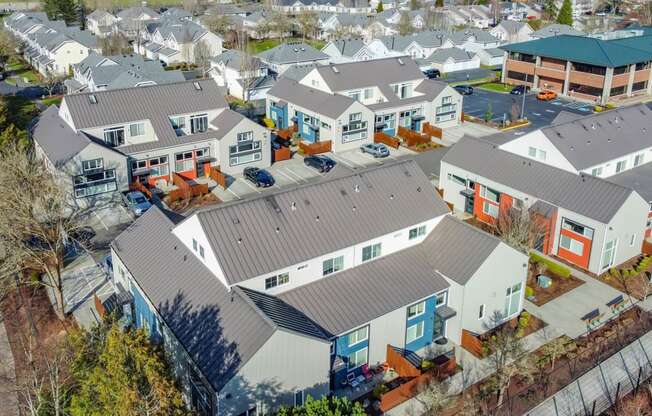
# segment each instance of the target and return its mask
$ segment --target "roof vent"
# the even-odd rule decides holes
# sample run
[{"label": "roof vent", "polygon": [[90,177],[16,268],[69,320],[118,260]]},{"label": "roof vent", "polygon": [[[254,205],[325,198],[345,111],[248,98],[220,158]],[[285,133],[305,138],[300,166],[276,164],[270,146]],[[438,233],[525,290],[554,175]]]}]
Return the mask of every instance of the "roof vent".
[{"label": "roof vent", "polygon": [[238,244],[242,244],[242,238],[238,238],[237,241]]},{"label": "roof vent", "polygon": [[357,193],[361,192],[360,191],[359,185],[357,184],[355,185],[354,186],[354,191]]},{"label": "roof vent", "polygon": [[400,65],[404,65],[404,61],[400,58],[397,59],[397,60]]},{"label": "roof vent", "polygon": [[418,191],[416,192],[421,192],[422,190],[423,189],[419,186],[419,188],[418,186],[416,190]]},{"label": "roof vent", "polygon": [[342,196],[346,196],[347,194],[346,190],[342,189],[340,189],[340,192]]},{"label": "roof vent", "polygon": [[296,202],[293,201],[291,204],[291,209],[292,211],[296,211]]},{"label": "roof vent", "polygon": [[235,216],[232,220],[233,224],[239,224],[239,219],[236,217]]},{"label": "roof vent", "polygon": [[275,231],[277,234],[280,233],[280,229],[281,228],[277,227],[276,226]]},{"label": "roof vent", "polygon": [[357,207],[355,205],[352,207],[352,211],[356,211]]},{"label": "roof vent", "polygon": [[333,66],[332,65],[332,69],[334,73],[339,73],[339,69],[337,67]]},{"label": "roof vent", "polygon": [[595,123],[592,123],[591,125],[591,129],[595,130],[596,128],[596,127]]},{"label": "roof vent", "polygon": [[320,217],[318,214],[315,219],[317,223],[318,222],[320,221]]},{"label": "roof vent", "polygon": [[614,122],[617,123],[619,122],[619,119],[617,115],[614,119]]},{"label": "roof vent", "polygon": [[570,150],[572,151],[575,150],[574,146],[570,146]]},{"label": "roof vent", "polygon": [[95,95],[94,94],[90,94],[92,95],[89,95],[89,100],[91,104],[97,104],[97,99]]},{"label": "roof vent", "polygon": [[590,145],[591,144],[591,140],[587,140],[587,145]]},{"label": "roof vent", "polygon": [[608,143],[611,143],[612,141],[611,137],[610,139],[609,137],[607,140]]},{"label": "roof vent", "polygon": [[394,199],[394,194],[390,194],[389,199],[392,200]]},{"label": "roof vent", "polygon": [[200,91],[202,90],[202,88],[200,84],[200,83],[195,81],[194,83],[193,81],[193,83],[195,90]]}]

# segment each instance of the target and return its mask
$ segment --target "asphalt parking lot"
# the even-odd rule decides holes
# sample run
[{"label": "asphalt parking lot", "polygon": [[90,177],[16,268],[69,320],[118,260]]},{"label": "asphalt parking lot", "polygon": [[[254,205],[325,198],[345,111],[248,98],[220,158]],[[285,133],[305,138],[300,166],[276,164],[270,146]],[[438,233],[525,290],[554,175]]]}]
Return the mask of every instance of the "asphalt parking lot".
[{"label": "asphalt parking lot", "polygon": [[364,154],[358,149],[333,154],[332,152],[324,154],[337,162],[335,168],[329,172],[324,174],[304,164],[303,157],[296,154],[289,160],[274,163],[268,170],[275,180],[274,186],[267,188],[259,188],[247,180],[240,174],[234,176],[234,180],[226,190],[216,186],[212,191],[218,198],[224,202],[246,198],[292,186],[300,185],[339,175],[343,172],[347,173],[372,166],[378,166],[388,162],[407,157],[415,153],[403,147],[398,149],[390,149],[390,154],[387,158],[377,159],[368,154]]},{"label": "asphalt parking lot", "polygon": [[[528,93],[525,98],[525,108],[524,115],[532,123],[528,126],[514,130],[509,134],[522,134],[525,132],[535,130],[551,124],[554,119],[562,110],[583,115],[588,115],[592,113],[592,105],[563,99],[557,99],[546,102],[537,100],[535,93]],[[520,108],[523,102],[523,96],[507,94],[483,90],[476,88],[473,94],[464,97],[464,113],[476,117],[483,118],[490,103],[492,108],[493,120],[497,122],[510,118],[512,105],[515,101]]]}]

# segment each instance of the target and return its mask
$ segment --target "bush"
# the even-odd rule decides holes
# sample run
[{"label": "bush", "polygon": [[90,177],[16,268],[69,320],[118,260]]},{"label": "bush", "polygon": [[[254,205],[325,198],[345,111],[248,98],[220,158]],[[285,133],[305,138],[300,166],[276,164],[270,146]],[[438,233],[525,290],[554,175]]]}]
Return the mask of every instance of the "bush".
[{"label": "bush", "polygon": [[534,296],[534,289],[532,287],[528,286],[526,286],[525,293],[526,298],[530,298]]},{"label": "bush", "polygon": [[550,272],[560,276],[560,277],[567,278],[571,276],[571,270],[567,267],[556,263],[536,253],[530,253],[530,258],[534,263],[543,264]]},{"label": "bush", "polygon": [[374,398],[379,399],[380,399],[381,395],[388,392],[389,388],[384,384],[378,384],[373,390],[372,394]]},{"label": "bush", "polygon": [[264,119],[263,117],[263,123],[264,123],[266,127],[270,128],[274,128],[275,126],[275,124],[273,120],[269,118],[265,117]]}]

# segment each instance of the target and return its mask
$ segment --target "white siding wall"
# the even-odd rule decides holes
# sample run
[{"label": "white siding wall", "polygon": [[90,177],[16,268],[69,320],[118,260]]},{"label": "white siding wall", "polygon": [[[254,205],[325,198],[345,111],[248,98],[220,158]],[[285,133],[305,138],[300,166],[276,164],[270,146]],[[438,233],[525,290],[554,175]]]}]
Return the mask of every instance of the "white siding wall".
[{"label": "white siding wall", "polygon": [[[531,158],[538,161],[573,173],[577,173],[577,171],[571,164],[557,149],[540,130],[536,130],[500,146],[500,149],[528,158]],[[546,152],[546,160],[535,159],[529,156],[529,147],[540,149]]]},{"label": "white siding wall", "polygon": [[[604,243],[617,239],[616,254],[614,264],[617,265],[622,263],[641,253],[641,251],[649,208],[649,204],[638,194],[633,192],[625,203],[611,220],[606,228]],[[602,255],[603,246],[597,248],[597,257],[601,259]]]},{"label": "white siding wall", "polygon": [[[221,138],[218,144],[219,152],[214,153],[218,156],[218,163],[222,171],[229,174],[241,173],[245,167],[250,167],[250,166],[263,168],[271,166],[271,155],[269,134],[268,130],[248,119],[244,119]],[[237,133],[247,132],[253,130],[254,140],[261,140],[261,159],[257,161],[231,166],[229,155],[229,146],[237,144]]]},{"label": "white siding wall", "polygon": [[[588,168],[581,171],[591,175],[593,168],[602,167],[602,174],[597,176],[604,178],[612,176],[617,174],[616,169],[617,163],[621,161],[626,161],[625,171],[634,168],[635,157],[638,155],[643,155],[643,164],[652,162],[652,147],[648,147],[615,159],[609,160],[597,165]],[[622,171],[617,173],[622,173]]]}]

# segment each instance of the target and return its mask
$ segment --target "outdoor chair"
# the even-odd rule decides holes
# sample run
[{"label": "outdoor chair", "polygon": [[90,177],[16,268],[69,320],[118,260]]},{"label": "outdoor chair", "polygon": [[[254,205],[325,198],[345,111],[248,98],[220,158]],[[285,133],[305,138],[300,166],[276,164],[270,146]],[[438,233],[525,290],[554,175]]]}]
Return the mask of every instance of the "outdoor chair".
[{"label": "outdoor chair", "polygon": [[361,368],[362,372],[363,377],[364,375],[365,382],[368,382],[372,380],[374,376],[370,369],[369,370],[368,364],[364,364]]}]

